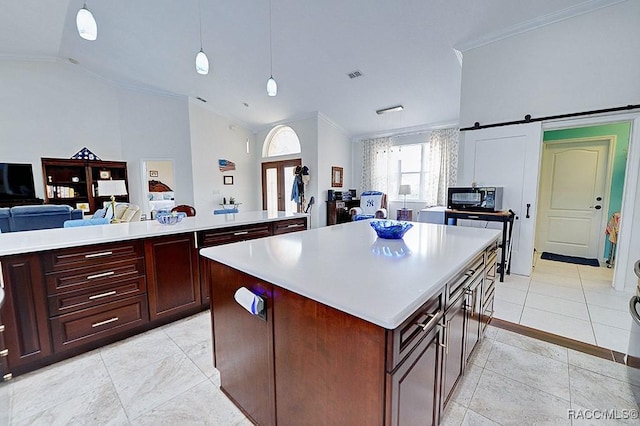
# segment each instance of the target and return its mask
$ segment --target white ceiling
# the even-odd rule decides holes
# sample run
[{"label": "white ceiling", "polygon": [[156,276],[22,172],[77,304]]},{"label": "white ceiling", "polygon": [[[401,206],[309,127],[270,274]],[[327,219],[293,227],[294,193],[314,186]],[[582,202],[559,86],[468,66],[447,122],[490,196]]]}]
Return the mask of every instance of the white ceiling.
[{"label": "white ceiling", "polygon": [[[272,0],[273,75],[280,87],[276,98],[266,96],[266,81],[269,76],[269,0],[201,0],[203,47],[211,63],[210,73],[204,77],[195,72],[194,59],[199,49],[198,0],[86,0],[98,23],[98,38],[94,43],[80,39],[75,28],[75,15],[83,0],[3,0],[0,15],[0,59],[74,58],[82,67],[120,84],[205,99],[209,108],[256,131],[271,123],[303,117],[317,111],[346,131],[349,136],[365,135],[458,122],[461,68],[453,48],[464,50],[491,40],[547,22],[560,20],[617,1],[593,0]],[[404,104],[405,111],[378,116],[374,110]],[[360,70],[364,76],[350,81],[346,73]]]}]

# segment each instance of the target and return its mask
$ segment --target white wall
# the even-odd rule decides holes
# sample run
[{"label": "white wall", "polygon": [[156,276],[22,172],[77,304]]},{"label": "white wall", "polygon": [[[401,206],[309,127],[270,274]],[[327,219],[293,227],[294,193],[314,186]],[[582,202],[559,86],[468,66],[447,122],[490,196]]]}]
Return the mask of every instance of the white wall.
[{"label": "white wall", "polygon": [[337,190],[346,191],[355,187],[352,177],[354,173],[351,158],[352,154],[351,149],[351,144],[348,137],[345,132],[323,116],[319,114],[318,123],[318,161],[317,172],[315,173],[317,185],[315,194],[310,194],[315,196],[314,215],[317,219],[320,226],[326,226],[326,210],[327,190],[332,188],[331,183],[331,168],[335,166],[343,168],[343,187],[333,189]]},{"label": "white wall", "polygon": [[44,184],[42,178],[41,157],[69,158],[85,146],[103,160],[122,160],[122,143],[121,139],[118,90],[109,83],[86,72],[77,66],[61,61],[0,61],[0,161],[31,163],[33,167],[35,188],[38,196],[44,199]]},{"label": "white wall", "polygon": [[130,201],[141,206],[147,205],[146,195],[147,181],[142,182],[141,159],[162,159],[173,160],[174,168],[174,191],[176,205],[183,204],[194,205],[194,191],[192,178],[188,106],[187,97],[168,96],[138,92],[119,88],[119,117],[122,145],[122,159],[127,162],[130,196]]},{"label": "white wall", "polygon": [[633,0],[607,7],[593,12],[556,23],[464,52],[461,93],[460,127],[472,126],[475,121],[484,124],[523,119],[526,114],[536,117],[636,104],[640,101],[640,24],[640,2]]},{"label": "white wall", "polygon": [[[190,100],[189,105],[189,115],[191,139],[192,173],[188,178],[193,181],[194,197],[194,206],[198,212],[212,213],[214,209],[221,209],[222,198],[234,197],[241,204],[240,209],[244,211],[257,210],[261,209],[259,168],[255,167],[259,157],[258,151],[255,147],[254,136],[250,131],[238,124],[217,115],[208,109],[199,100]],[[218,165],[218,159],[225,159],[234,162],[237,168],[233,171],[221,172]],[[234,176],[234,185],[223,185],[223,176]],[[249,153],[247,153],[247,140],[249,144]]]},{"label": "white wall", "polygon": [[174,160],[176,171],[176,202],[193,204],[193,186],[191,176],[191,158],[187,101],[186,97],[177,97],[131,91],[116,85],[65,61],[0,61],[0,160],[8,162],[24,162],[33,164],[35,186],[38,197],[45,197],[40,157],[69,158],[85,146],[103,160],[127,161],[130,201],[142,205],[143,197],[140,167],[140,160],[146,158]]}]

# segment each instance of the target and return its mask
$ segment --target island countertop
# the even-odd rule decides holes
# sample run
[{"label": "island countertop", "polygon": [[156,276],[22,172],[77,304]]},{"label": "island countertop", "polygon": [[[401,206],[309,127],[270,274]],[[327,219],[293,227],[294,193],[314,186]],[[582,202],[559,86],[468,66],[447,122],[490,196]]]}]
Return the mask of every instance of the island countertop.
[{"label": "island countertop", "polygon": [[417,223],[399,240],[379,239],[367,220],[300,232],[202,249],[201,255],[311,299],[388,329],[394,329],[425,302],[443,288],[448,279],[463,268],[467,262],[499,238],[500,232],[496,230]]},{"label": "island countertop", "polygon": [[231,214],[215,215],[208,213],[184,218],[180,223],[173,225],[163,225],[154,220],[115,224],[38,230],[0,233],[0,256],[28,253],[63,248],[80,246],[167,235],[236,226],[290,219],[307,216],[302,214],[292,213],[260,211],[250,211]]}]

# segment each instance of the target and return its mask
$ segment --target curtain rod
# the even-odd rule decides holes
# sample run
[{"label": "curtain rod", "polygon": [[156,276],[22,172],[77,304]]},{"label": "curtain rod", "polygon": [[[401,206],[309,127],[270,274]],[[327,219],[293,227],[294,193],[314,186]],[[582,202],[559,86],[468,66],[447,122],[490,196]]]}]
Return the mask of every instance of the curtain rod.
[{"label": "curtain rod", "polygon": [[523,120],[519,120],[482,125],[478,122],[475,122],[473,126],[462,128],[459,131],[467,131],[512,125],[517,124],[523,124],[541,121],[562,119],[582,116],[598,114],[631,110],[640,108],[640,104],[633,105],[630,105],[619,107],[595,110],[564,114],[533,118],[528,113]]}]

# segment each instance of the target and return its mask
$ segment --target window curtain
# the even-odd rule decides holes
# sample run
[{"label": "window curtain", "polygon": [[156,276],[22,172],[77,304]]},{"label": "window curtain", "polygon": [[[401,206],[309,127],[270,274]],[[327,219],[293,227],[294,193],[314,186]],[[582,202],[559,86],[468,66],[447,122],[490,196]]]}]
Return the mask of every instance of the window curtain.
[{"label": "window curtain", "polygon": [[390,137],[379,138],[363,140],[363,158],[361,182],[361,191],[376,190],[387,193],[388,157],[391,145]]},{"label": "window curtain", "polygon": [[434,205],[445,206],[447,201],[447,188],[456,184],[457,177],[458,155],[459,129],[451,128],[453,129],[442,129],[430,131],[429,140],[426,148],[428,152],[426,156],[426,173],[424,193],[426,197],[426,201],[428,205]]}]

